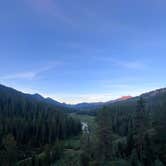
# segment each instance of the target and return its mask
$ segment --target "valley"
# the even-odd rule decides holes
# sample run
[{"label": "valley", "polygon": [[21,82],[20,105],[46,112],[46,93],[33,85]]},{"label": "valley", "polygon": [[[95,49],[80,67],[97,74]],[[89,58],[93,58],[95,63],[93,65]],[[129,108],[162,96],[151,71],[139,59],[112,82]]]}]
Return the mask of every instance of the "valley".
[{"label": "valley", "polygon": [[31,95],[22,93],[13,89],[0,85],[0,92],[0,162],[7,166],[15,166],[76,166],[110,166],[114,165],[119,166],[134,166],[138,164],[142,166],[161,166],[166,164],[166,137],[165,133],[166,125],[165,121],[166,115],[165,109],[166,107],[166,89],[161,89],[149,92],[136,97],[123,98],[123,100],[117,100],[110,102],[106,102],[101,108],[101,105],[92,109],[84,109],[82,108],[78,110],[69,106],[62,105],[52,99],[46,99],[39,95]]},{"label": "valley", "polygon": [[0,0],[0,166],[166,166],[166,59],[166,0],[66,0]]}]

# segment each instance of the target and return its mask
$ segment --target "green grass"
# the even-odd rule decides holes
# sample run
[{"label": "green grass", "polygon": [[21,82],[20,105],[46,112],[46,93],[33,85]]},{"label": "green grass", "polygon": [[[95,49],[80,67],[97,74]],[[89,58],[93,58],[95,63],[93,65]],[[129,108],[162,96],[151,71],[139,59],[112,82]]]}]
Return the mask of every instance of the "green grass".
[{"label": "green grass", "polygon": [[78,137],[75,137],[68,139],[64,141],[64,149],[68,149],[79,150],[80,148],[80,136],[76,136]]},{"label": "green grass", "polygon": [[78,119],[82,122],[86,122],[87,123],[90,130],[93,131],[94,131],[94,130],[96,126],[95,117],[93,116],[85,115],[81,115],[73,113],[69,114],[74,118]]},{"label": "green grass", "polygon": [[[73,137],[64,141],[64,152],[62,158],[53,165],[60,166],[81,166],[80,163],[81,147],[81,142],[80,144],[81,136],[80,134],[79,136],[75,137]],[[82,122],[83,122],[87,123],[91,134],[92,134],[93,131],[95,131],[96,124],[95,119],[95,117],[87,115],[80,115],[73,113],[71,113],[70,116],[72,116],[74,118],[78,119]]]},{"label": "green grass", "polygon": [[64,143],[64,150],[63,155],[60,160],[56,161],[52,166],[80,166],[80,156],[81,152],[80,145],[80,139],[81,135],[79,136],[73,137],[69,139],[65,140],[64,139],[63,145]]}]

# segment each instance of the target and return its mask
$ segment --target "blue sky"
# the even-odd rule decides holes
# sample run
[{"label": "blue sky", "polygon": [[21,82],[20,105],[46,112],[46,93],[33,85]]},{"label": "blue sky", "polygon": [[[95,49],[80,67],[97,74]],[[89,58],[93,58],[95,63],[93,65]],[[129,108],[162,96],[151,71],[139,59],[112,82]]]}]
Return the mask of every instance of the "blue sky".
[{"label": "blue sky", "polygon": [[83,102],[106,101],[125,95],[130,95],[134,96],[153,89],[166,87],[166,71],[165,67],[166,57],[166,12],[165,8],[166,4],[166,0],[101,0],[83,0],[19,0],[6,0],[0,2],[0,83],[10,86],[27,93],[39,93],[45,96],[49,96],[62,102],[73,103]]}]

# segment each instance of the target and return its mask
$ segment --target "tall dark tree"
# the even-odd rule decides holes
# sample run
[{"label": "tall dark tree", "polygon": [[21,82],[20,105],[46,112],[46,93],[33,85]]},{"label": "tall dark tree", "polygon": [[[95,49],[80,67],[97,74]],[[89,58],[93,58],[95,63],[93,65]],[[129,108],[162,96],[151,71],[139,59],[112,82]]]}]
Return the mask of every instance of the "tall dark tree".
[{"label": "tall dark tree", "polygon": [[79,120],[76,120],[66,114],[63,109],[60,112],[59,108],[42,100],[36,99],[33,95],[24,94],[13,89],[4,87],[0,85],[0,160],[3,164],[3,159],[7,158],[6,165],[7,166],[11,161],[13,165],[21,160],[27,161],[24,159],[28,158],[28,159],[42,151],[44,146],[48,144],[53,146],[57,140],[63,140],[75,135],[79,134],[81,130],[81,124]]},{"label": "tall dark tree", "polygon": [[141,96],[140,98],[137,102],[137,108],[135,118],[135,126],[136,142],[136,148],[138,155],[139,160],[143,161],[142,160],[143,146],[145,133],[146,129],[146,121],[145,106],[145,101]]},{"label": "tall dark tree", "polygon": [[97,149],[98,147],[97,152],[98,152],[97,157],[100,161],[104,161],[111,160],[112,158],[113,153],[112,140],[112,122],[109,109],[108,110],[105,106],[99,113],[97,119],[97,138],[98,140]]}]

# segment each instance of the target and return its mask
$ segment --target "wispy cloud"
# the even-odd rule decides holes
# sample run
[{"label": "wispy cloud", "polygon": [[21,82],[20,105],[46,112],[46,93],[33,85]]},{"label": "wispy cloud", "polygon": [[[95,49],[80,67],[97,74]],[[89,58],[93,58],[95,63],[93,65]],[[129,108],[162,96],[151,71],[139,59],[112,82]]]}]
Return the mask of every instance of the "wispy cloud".
[{"label": "wispy cloud", "polygon": [[71,94],[44,94],[45,97],[50,97],[61,102],[69,103],[71,104],[75,104],[83,102],[100,102],[104,101],[102,102],[107,101],[113,99],[113,96],[109,93],[103,93],[99,94],[95,93],[97,94],[92,93],[88,94],[73,94],[69,93]]},{"label": "wispy cloud", "polygon": [[147,66],[147,65],[144,61],[140,60],[125,60],[116,58],[113,56],[102,56],[104,57],[100,56],[93,56],[93,59],[97,59],[97,60],[106,62],[119,67],[124,68],[130,69],[141,70],[146,68]]},{"label": "wispy cloud", "polygon": [[2,80],[7,80],[22,79],[30,79],[30,80],[35,78],[35,77],[40,73],[36,72],[32,71],[34,72],[23,72],[12,74],[6,75],[1,77]]},{"label": "wispy cloud", "polygon": [[114,83],[115,84],[112,83],[106,82],[102,84],[103,89],[104,88],[111,89],[122,89],[129,88],[129,86],[130,85],[126,84],[121,83],[123,84],[116,83],[118,84]]},{"label": "wispy cloud", "polygon": [[141,62],[137,61],[123,61],[119,60],[121,61],[114,61],[115,64],[121,67],[127,68],[130,69],[144,69],[145,68],[145,64]]},{"label": "wispy cloud", "polygon": [[146,67],[145,63],[139,60],[124,60],[122,59],[118,60],[120,59],[111,58],[109,59],[112,64],[122,68],[133,69],[137,70],[141,70],[145,68]]},{"label": "wispy cloud", "polygon": [[55,7],[55,1],[51,0],[24,0],[26,3],[30,5],[30,7],[31,7],[36,10],[41,10],[45,12],[50,12],[48,11],[52,10],[53,7]]},{"label": "wispy cloud", "polygon": [[48,71],[56,67],[58,63],[54,63],[40,68],[39,69],[35,69],[32,71],[27,71],[14,73],[5,75],[0,77],[1,80],[13,80],[22,79],[31,80],[35,79],[40,75],[43,73]]},{"label": "wispy cloud", "polygon": [[45,14],[58,19],[66,23],[74,25],[73,24],[73,23],[72,19],[65,14],[64,10],[60,7],[59,3],[56,2],[58,1],[52,0],[24,0],[26,4],[28,4],[33,10],[37,12],[41,12]]}]

